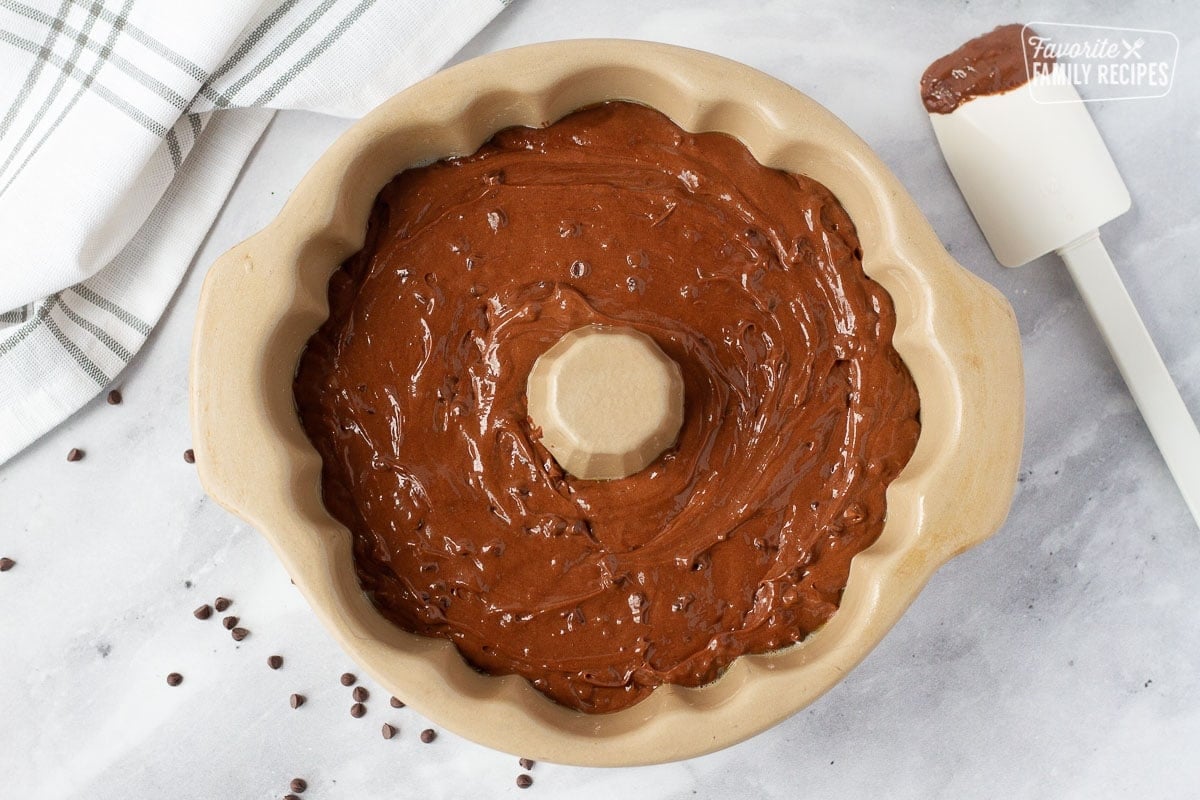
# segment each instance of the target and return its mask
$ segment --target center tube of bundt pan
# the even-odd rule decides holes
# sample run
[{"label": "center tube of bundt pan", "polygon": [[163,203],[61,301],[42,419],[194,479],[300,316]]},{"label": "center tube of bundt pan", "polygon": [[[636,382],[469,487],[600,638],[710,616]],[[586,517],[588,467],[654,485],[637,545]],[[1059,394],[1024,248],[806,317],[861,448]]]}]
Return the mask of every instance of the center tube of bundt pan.
[{"label": "center tube of bundt pan", "polygon": [[538,358],[529,374],[526,391],[530,419],[541,432],[541,441],[565,471],[582,480],[613,480],[633,475],[648,466],[676,441],[683,420],[684,398],[682,373],[678,364],[668,357],[648,335],[626,326],[590,325],[570,331]]}]

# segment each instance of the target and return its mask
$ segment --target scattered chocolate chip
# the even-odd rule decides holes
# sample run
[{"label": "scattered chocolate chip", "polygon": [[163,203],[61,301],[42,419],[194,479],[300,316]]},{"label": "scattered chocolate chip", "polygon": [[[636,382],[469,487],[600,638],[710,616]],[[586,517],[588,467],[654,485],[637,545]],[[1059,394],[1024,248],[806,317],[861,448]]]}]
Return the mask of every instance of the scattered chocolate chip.
[{"label": "scattered chocolate chip", "polygon": [[283,797],[283,800],[301,800],[297,795],[289,793]]},{"label": "scattered chocolate chip", "polygon": [[214,605],[217,612],[224,612],[233,603],[230,599],[223,597],[219,597],[214,601]]},{"label": "scattered chocolate chip", "polygon": [[382,725],[381,731],[382,737],[386,740],[390,740],[396,735],[396,728],[390,724],[386,723]]},{"label": "scattered chocolate chip", "polygon": [[405,704],[404,702],[395,697],[390,697],[390,705],[394,708],[404,708]]},{"label": "scattered chocolate chip", "polygon": [[424,744],[432,743],[437,737],[436,731],[432,729],[425,729],[420,734],[420,739]]},{"label": "scattered chocolate chip", "polygon": [[364,686],[357,686],[353,691],[352,696],[354,700],[361,703],[366,701],[369,697],[369,692]]},{"label": "scattered chocolate chip", "polygon": [[109,405],[117,405],[121,403],[123,398],[121,392],[115,389],[108,392],[106,399]]},{"label": "scattered chocolate chip", "polygon": [[360,718],[366,714],[366,707],[360,702],[356,702],[351,706],[350,713],[353,718]]},{"label": "scattered chocolate chip", "polygon": [[173,687],[181,684],[183,680],[183,676],[179,673],[173,672],[167,675],[167,681],[168,685]]},{"label": "scattered chocolate chip", "polygon": [[281,668],[283,664],[283,657],[277,655],[268,656],[267,663],[270,669],[277,670]]},{"label": "scattered chocolate chip", "polygon": [[348,672],[344,673],[340,676],[340,681],[343,686],[352,686],[357,680],[355,675]]},{"label": "scattered chocolate chip", "polygon": [[531,770],[534,766],[536,762],[533,760],[526,758],[519,758],[519,764],[523,770]]},{"label": "scattered chocolate chip", "polygon": [[12,559],[8,557],[0,558],[0,572],[6,572],[10,570],[15,566],[16,562]]},{"label": "scattered chocolate chip", "polygon": [[301,778],[293,778],[290,783],[290,787],[291,791],[298,794],[304,792],[308,787],[308,786],[305,780]]},{"label": "scattered chocolate chip", "polygon": [[189,448],[183,452],[183,458],[186,463],[193,464],[195,463],[195,454],[193,449]]},{"label": "scattered chocolate chip", "polygon": [[230,615],[223,618],[222,620],[222,624],[227,630],[231,630],[237,626],[239,619],[238,617]]},{"label": "scattered chocolate chip", "polygon": [[78,448],[72,448],[67,455],[67,462],[76,462],[81,460],[85,455],[84,451]]},{"label": "scattered chocolate chip", "polygon": [[527,774],[521,774],[516,779],[516,784],[518,788],[525,789],[533,785],[533,778]]},{"label": "scattered chocolate chip", "polygon": [[239,642],[245,639],[249,635],[250,631],[244,628],[238,627],[234,627],[231,631],[231,635],[234,640]]},{"label": "scattered chocolate chip", "polygon": [[212,616],[213,610],[211,606],[207,604],[204,604],[194,610],[193,614],[196,619],[203,620],[207,620]]},{"label": "scattered chocolate chip", "polygon": [[306,699],[303,695],[295,693],[290,695],[290,704],[293,709],[297,709],[305,703]]}]

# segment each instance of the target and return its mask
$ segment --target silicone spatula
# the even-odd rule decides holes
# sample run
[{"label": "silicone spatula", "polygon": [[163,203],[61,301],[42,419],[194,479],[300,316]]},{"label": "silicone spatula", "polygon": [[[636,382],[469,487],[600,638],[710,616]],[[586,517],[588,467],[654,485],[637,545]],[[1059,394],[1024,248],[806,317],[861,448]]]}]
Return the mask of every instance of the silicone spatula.
[{"label": "silicone spatula", "polygon": [[1018,267],[1054,250],[1062,258],[1099,329],[1196,522],[1200,526],[1200,434],[1101,241],[1098,228],[1130,208],[1130,196],[1089,113],[1073,85],[1038,85],[1036,99],[1029,86],[970,98],[949,113],[930,113],[932,125],[948,166],[998,261],[1008,267]]}]

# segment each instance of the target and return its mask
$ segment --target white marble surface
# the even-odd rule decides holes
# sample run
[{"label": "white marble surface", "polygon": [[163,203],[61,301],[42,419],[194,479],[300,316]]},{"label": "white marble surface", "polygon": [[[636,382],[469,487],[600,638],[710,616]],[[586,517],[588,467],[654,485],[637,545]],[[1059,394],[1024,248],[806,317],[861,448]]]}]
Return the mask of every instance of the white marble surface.
[{"label": "white marble surface", "polygon": [[[686,44],[750,63],[814,96],[856,129],[897,173],[960,262],[1004,291],[1018,312],[1026,358],[1028,423],[1022,478],[1009,521],[993,540],[947,565],[875,653],[827,696],[780,726],[730,750],[684,763],[629,770],[578,769],[538,763],[528,796],[559,797],[1196,797],[1200,788],[1200,611],[1192,593],[1200,581],[1200,536],[1062,266],[1050,259],[1010,272],[994,262],[941,161],[914,90],[928,60],[1000,22],[1029,19],[1170,29],[1183,41],[1174,90],[1165,99],[1099,104],[1092,109],[1134,197],[1133,210],[1104,229],[1112,255],[1194,414],[1200,415],[1200,277],[1194,255],[1200,235],[1200,14],[1192,3],[1008,3],[999,11],[974,3],[930,3],[923,14],[865,0],[811,7],[801,3],[565,2],[518,0],[462,56],[538,40],[583,36],[637,37]],[[203,271],[221,252],[267,223],[306,168],[348,123],[294,112],[280,115],[263,139],[160,329],[118,383],[126,401],[116,408],[98,400],[0,471],[0,553],[19,562],[0,578],[0,798],[268,798],[281,796],[294,775],[308,779],[306,798],[527,796],[514,786],[517,760],[444,733],[430,746],[417,740],[427,722],[408,709],[394,711],[377,690],[364,720],[349,717],[349,694],[336,677],[353,666],[317,623],[256,531],[207,501],[181,453],[189,444],[186,373],[191,328]],[[252,635],[237,646],[217,621],[196,622],[191,609],[223,593]],[[163,677],[175,669],[186,675],[181,687],[169,688]],[[401,728],[391,742],[378,735],[385,720]],[[287,659],[278,673],[264,666],[272,652]],[[296,712],[287,705],[293,690],[310,699]],[[88,451],[82,463],[65,463],[71,446]]]}]

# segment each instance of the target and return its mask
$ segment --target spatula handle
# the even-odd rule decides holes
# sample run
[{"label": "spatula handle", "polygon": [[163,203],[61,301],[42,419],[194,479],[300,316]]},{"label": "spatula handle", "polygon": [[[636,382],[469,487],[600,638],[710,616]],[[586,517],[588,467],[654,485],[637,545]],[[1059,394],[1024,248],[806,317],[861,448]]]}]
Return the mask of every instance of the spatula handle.
[{"label": "spatula handle", "polygon": [[1097,232],[1093,231],[1058,250],[1101,332],[1116,363],[1196,522],[1200,526],[1200,433],[1119,276]]}]

